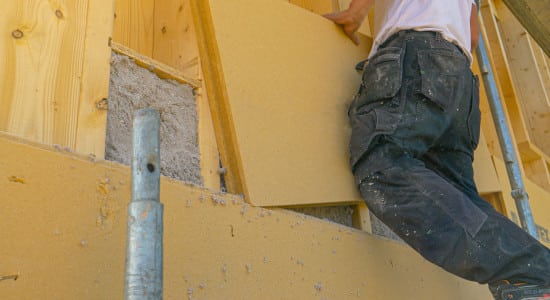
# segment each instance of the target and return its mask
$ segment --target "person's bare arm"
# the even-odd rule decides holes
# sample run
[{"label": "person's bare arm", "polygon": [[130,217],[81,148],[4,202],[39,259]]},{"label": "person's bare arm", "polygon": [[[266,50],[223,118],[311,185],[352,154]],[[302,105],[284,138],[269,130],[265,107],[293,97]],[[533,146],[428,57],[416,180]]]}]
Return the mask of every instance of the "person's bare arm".
[{"label": "person's bare arm", "polygon": [[471,16],[470,21],[471,41],[471,52],[473,53],[477,46],[479,41],[480,33],[479,23],[478,16],[478,11],[476,6],[472,4]]},{"label": "person's bare arm", "polygon": [[324,17],[328,18],[338,25],[340,25],[344,31],[344,32],[355,44],[359,44],[359,40],[356,34],[357,29],[358,30],[373,4],[374,4],[375,0],[352,0],[348,9],[340,12],[329,14],[324,15]]}]

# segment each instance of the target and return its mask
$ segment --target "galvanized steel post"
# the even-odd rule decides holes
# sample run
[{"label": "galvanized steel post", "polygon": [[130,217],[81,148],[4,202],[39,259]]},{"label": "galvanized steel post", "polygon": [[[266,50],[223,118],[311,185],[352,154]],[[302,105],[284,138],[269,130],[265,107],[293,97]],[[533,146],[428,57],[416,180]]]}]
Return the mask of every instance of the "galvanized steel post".
[{"label": "galvanized steel post", "polygon": [[505,163],[512,190],[512,195],[516,204],[522,228],[532,236],[538,239],[538,235],[530,207],[528,196],[525,190],[518,161],[510,131],[507,124],[503,106],[497,88],[495,79],[491,71],[491,67],[485,44],[481,37],[476,52],[490,106]]},{"label": "galvanized steel post", "polygon": [[134,120],[132,175],[132,199],[128,207],[128,215],[125,286],[125,300],[162,299],[163,292],[163,206],[160,202],[160,141],[159,134],[160,122],[159,113],[152,109],[142,109],[135,113]]}]

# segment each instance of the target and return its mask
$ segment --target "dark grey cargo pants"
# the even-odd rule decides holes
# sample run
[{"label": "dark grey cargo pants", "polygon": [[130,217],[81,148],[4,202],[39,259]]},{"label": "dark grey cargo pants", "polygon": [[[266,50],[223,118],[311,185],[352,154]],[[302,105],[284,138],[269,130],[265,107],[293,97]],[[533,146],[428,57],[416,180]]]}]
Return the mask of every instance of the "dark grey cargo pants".
[{"label": "dark grey cargo pants", "polygon": [[472,161],[479,137],[480,118],[478,88],[478,79],[470,72],[468,59],[458,47],[442,38],[440,34],[431,32],[402,31],[388,39],[366,65],[360,90],[348,112],[353,130],[350,147],[353,171],[362,195],[371,211],[405,241],[428,260],[463,278],[481,283],[493,283],[503,279],[537,284],[550,283],[550,251],[494,209],[479,197],[473,178]]}]

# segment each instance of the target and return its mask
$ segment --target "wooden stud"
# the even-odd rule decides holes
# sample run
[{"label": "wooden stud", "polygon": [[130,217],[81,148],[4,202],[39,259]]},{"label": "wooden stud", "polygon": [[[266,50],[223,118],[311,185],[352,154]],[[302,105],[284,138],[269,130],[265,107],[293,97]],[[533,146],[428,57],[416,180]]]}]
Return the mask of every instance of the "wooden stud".
[{"label": "wooden stud", "polygon": [[357,228],[361,230],[372,234],[372,226],[371,221],[370,212],[368,208],[364,202],[360,202],[359,204],[355,205],[355,208],[353,216],[353,227]]},{"label": "wooden stud", "polygon": [[196,95],[198,122],[198,138],[200,158],[201,175],[203,179],[204,187],[214,190],[219,191],[221,187],[220,174],[225,176],[226,170],[219,167],[220,157],[219,150],[217,146],[216,138],[210,106],[205,84],[203,79],[202,84],[204,85],[196,91]]},{"label": "wooden stud", "polygon": [[504,215],[506,215],[506,208],[503,197],[502,192],[495,192],[493,193],[481,193],[480,195],[484,200],[488,202],[499,212]]},{"label": "wooden stud", "polygon": [[228,171],[224,175],[226,187],[228,192],[236,194],[242,194],[246,190],[242,170],[240,167],[240,154],[234,133],[233,124],[227,102],[228,97],[227,93],[225,80],[221,66],[220,58],[216,43],[211,39],[215,35],[213,22],[208,1],[200,0],[190,0],[193,18],[197,34],[198,45],[200,50],[202,71],[204,75],[204,80],[210,106],[217,143],[220,152],[220,156],[223,167]]},{"label": "wooden stud", "polygon": [[110,66],[111,50],[109,46],[110,34],[112,30],[113,22],[112,0],[95,0],[89,2],[88,15],[88,29],[86,35],[86,48],[83,63],[82,85],[80,98],[77,129],[76,136],[76,151],[80,153],[90,153],[100,159],[104,157],[105,149],[107,106],[109,87]]},{"label": "wooden stud", "polygon": [[111,42],[111,49],[117,53],[125,55],[133,59],[139,65],[155,73],[159,78],[166,79],[172,79],[177,81],[181,83],[189,84],[195,88],[198,88],[202,86],[201,80],[196,79],[188,77],[180,71],[174,68],[156,60],[142,54],[130,48],[120,44],[116,42]]}]

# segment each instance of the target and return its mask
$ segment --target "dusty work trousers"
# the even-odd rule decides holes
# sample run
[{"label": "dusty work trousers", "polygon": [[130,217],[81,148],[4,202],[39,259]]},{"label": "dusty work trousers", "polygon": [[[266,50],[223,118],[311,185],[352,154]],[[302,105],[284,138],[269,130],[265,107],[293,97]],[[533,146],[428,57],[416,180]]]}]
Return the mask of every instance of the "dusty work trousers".
[{"label": "dusty work trousers", "polygon": [[369,209],[401,238],[428,260],[463,278],[481,283],[492,283],[504,279],[538,284],[550,282],[550,251],[479,197],[473,178],[473,153],[478,144],[480,121],[478,79],[470,72],[468,59],[458,47],[442,38],[440,34],[431,32],[402,31],[389,39],[368,62],[364,70],[362,86],[349,111],[352,128],[352,136],[350,145],[352,166],[357,183]]}]

